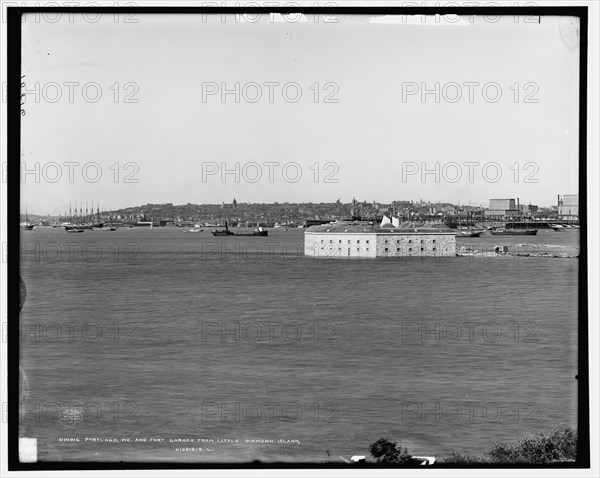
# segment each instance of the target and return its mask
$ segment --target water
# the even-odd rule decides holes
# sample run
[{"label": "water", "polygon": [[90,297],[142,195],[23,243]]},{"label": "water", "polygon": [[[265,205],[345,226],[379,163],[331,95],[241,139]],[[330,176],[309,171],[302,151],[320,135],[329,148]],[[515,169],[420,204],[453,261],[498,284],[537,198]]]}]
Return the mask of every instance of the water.
[{"label": "water", "polygon": [[[412,454],[441,456],[453,450],[480,453],[497,441],[511,441],[564,424],[575,427],[577,410],[578,258],[519,257],[467,257],[419,260],[317,260],[303,256],[303,230],[270,229],[268,238],[214,238],[208,230],[196,234],[180,228],[126,229],[67,234],[61,229],[39,228],[22,233],[21,275],[27,287],[27,298],[21,314],[21,364],[28,383],[22,387],[21,434],[38,439],[39,460],[116,461],[340,461],[339,456],[368,455],[368,446],[382,435],[398,442]],[[529,244],[529,248],[565,255],[578,254],[579,233],[538,232],[538,236],[461,238],[456,241],[481,247],[491,244]],[[194,443],[169,443],[169,439],[193,439]],[[88,440],[115,438],[117,443]]]}]

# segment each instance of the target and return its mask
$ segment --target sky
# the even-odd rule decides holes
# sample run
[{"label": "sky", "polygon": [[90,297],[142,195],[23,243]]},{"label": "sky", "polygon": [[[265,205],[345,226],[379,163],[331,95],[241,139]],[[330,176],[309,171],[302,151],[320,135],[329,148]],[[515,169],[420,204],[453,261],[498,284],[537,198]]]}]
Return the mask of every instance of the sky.
[{"label": "sky", "polygon": [[559,194],[578,194],[578,119],[579,51],[576,19],[543,16],[538,24],[504,16],[495,22],[479,17],[452,22],[447,18],[344,16],[333,17],[253,17],[185,15],[86,16],[65,14],[58,19],[28,15],[22,25],[22,71],[27,91],[22,119],[22,207],[35,214],[63,214],[70,202],[99,202],[101,211],[153,203],[279,202],[350,202],[354,196],[361,201],[424,200],[488,206],[490,198],[519,198],[522,204],[555,205]]}]

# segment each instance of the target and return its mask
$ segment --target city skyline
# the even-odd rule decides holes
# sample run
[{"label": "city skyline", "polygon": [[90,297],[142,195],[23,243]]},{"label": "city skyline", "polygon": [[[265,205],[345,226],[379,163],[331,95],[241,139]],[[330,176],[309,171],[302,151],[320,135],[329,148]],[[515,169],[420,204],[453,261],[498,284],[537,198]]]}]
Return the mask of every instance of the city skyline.
[{"label": "city skyline", "polygon": [[[225,205],[230,207],[234,199],[238,205],[273,205],[300,204],[335,204],[337,200],[326,201],[286,202],[282,201],[266,202],[251,202],[239,200],[235,198],[228,201],[223,201],[211,203],[198,203],[194,202],[182,203],[169,202],[165,203],[149,203],[130,205],[112,208],[108,209],[103,207],[98,207],[98,202],[87,201],[71,201],[62,211],[54,213],[44,213],[27,209],[28,214],[34,216],[88,216],[95,215],[99,209],[100,213],[105,213],[129,209],[140,208],[149,205],[163,205],[184,206],[188,205],[203,206],[220,206]],[[339,198],[341,205],[352,205],[354,199],[356,199],[359,208],[364,202],[369,206],[376,204],[378,207],[383,208],[390,206],[395,202],[411,202],[415,205],[431,204],[432,205],[447,204],[461,208],[465,207],[472,208],[489,209],[491,200],[504,198],[492,198],[488,199],[487,204],[473,204],[475,203],[464,204],[460,202],[444,201],[431,201],[426,198],[412,199],[396,199],[388,202],[383,201],[353,198],[353,200],[347,201]],[[507,198],[505,199],[519,200],[521,207],[529,205],[533,205],[542,208],[547,208],[558,207],[556,198],[555,204],[539,204],[528,201],[524,201],[519,198]],[[25,214],[22,210],[20,214]]]}]

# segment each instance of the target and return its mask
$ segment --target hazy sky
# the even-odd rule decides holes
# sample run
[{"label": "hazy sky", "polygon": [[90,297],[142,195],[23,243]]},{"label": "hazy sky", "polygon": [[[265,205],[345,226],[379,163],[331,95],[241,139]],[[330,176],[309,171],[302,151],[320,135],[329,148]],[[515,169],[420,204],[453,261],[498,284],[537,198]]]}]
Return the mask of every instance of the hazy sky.
[{"label": "hazy sky", "polygon": [[[487,205],[489,198],[520,197],[521,203],[556,204],[556,194],[578,193],[578,119],[579,49],[571,19],[543,16],[540,23],[526,23],[507,16],[494,24],[481,18],[456,22],[400,18],[337,16],[337,23],[323,23],[324,18],[305,17],[300,21],[276,21],[265,14],[258,22],[237,22],[235,16],[136,15],[132,24],[106,14],[98,20],[65,14],[55,23],[30,14],[23,24],[23,72],[28,92],[22,119],[22,163],[31,173],[24,177],[22,201],[32,213],[63,213],[69,201],[100,201],[101,210],[153,203],[269,202],[350,201],[354,195],[359,200],[387,202],[396,199],[444,201]],[[222,165],[232,172],[222,178]],[[423,86],[433,92],[422,98]],[[221,97],[223,86],[233,92]],[[432,172],[422,177],[423,166]],[[239,83],[238,103],[234,92]]]}]

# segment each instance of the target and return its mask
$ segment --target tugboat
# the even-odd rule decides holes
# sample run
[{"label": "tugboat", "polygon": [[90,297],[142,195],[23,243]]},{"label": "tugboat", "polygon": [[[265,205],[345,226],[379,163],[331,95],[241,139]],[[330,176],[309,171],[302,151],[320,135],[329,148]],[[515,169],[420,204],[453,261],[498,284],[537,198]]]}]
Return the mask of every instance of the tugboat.
[{"label": "tugboat", "polygon": [[213,236],[225,236],[234,235],[234,233],[230,231],[229,232],[227,220],[225,223],[225,230],[213,230],[212,232]]},{"label": "tugboat", "polygon": [[212,232],[213,236],[251,236],[268,237],[268,231],[262,229],[260,226],[251,233],[234,233],[229,230],[227,221],[225,223],[225,230],[213,230]]}]

